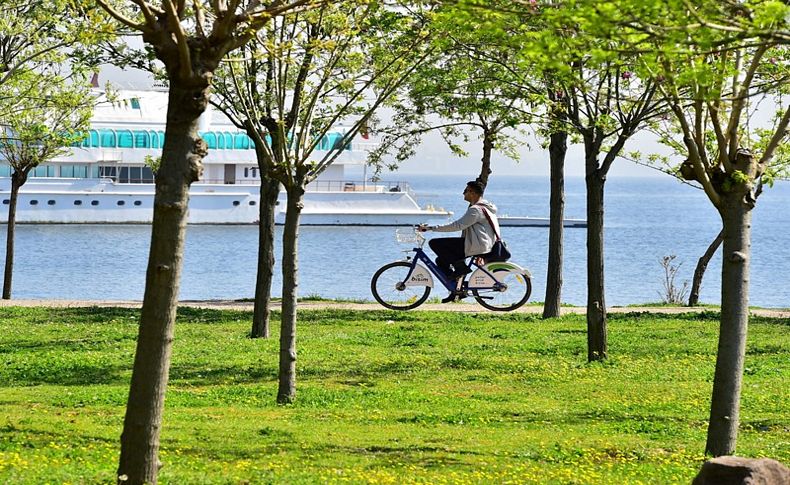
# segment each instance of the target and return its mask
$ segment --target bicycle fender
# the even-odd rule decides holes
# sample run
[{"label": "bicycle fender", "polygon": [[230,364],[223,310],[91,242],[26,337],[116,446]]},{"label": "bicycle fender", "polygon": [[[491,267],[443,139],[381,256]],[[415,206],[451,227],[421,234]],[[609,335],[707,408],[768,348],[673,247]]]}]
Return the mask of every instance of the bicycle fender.
[{"label": "bicycle fender", "polygon": [[519,275],[523,275],[531,279],[531,273],[526,269],[514,263],[508,262],[494,262],[484,265],[485,271],[479,268],[469,276],[469,287],[489,287],[494,285],[494,280],[486,272],[492,273],[504,271]]},{"label": "bicycle fender", "polygon": [[405,282],[404,281],[405,286],[425,286],[433,288],[434,287],[433,278],[431,272],[424,266],[420,264],[417,264],[414,269]]}]

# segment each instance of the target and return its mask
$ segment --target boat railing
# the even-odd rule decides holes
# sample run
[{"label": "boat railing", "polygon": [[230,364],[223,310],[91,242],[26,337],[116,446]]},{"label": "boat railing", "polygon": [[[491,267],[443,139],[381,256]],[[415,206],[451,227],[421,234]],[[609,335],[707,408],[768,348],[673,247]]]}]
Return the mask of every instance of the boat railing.
[{"label": "boat railing", "polygon": [[[316,180],[309,184],[306,190],[309,192],[372,192],[376,193],[389,192],[403,192],[407,193],[415,200],[416,196],[408,183],[402,181],[382,182],[339,180]],[[218,185],[256,185],[260,184],[260,180],[236,180],[233,182],[226,181],[222,179],[202,179],[195,184]]]},{"label": "boat railing", "polygon": [[346,180],[340,180],[336,181],[330,180],[317,180],[308,185],[307,191],[316,192],[374,192],[378,193],[385,192],[405,192],[410,194],[414,199],[414,194],[408,183],[395,181],[391,182],[350,181]]}]

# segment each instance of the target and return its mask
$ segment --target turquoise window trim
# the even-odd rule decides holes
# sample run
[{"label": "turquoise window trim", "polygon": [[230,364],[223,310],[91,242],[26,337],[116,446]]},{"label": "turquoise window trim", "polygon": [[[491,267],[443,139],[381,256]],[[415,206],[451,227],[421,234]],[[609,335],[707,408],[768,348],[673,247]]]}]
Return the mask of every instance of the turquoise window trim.
[{"label": "turquoise window trim", "polygon": [[111,129],[101,129],[100,132],[100,147],[107,148],[116,148],[118,145],[118,139],[116,131]]},{"label": "turquoise window trim", "polygon": [[130,130],[120,130],[116,132],[116,140],[118,148],[134,148],[134,133]]},{"label": "turquoise window trim", "polygon": [[234,135],[233,149],[248,149],[250,145],[250,139],[245,133],[239,132]]},{"label": "turquoise window trim", "polygon": [[206,141],[208,149],[216,149],[218,144],[217,135],[213,132],[204,132],[200,134],[202,139]]},{"label": "turquoise window trim", "polygon": [[144,130],[135,130],[134,133],[134,148],[151,148],[151,137],[149,132]]}]

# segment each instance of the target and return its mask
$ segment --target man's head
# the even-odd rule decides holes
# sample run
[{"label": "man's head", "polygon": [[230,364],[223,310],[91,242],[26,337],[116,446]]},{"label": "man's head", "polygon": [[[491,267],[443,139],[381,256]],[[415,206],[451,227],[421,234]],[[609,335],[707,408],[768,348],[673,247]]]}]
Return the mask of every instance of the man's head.
[{"label": "man's head", "polygon": [[464,196],[464,200],[471,203],[476,203],[482,196],[484,192],[484,187],[482,183],[476,180],[474,181],[469,181],[467,184],[463,194]]}]

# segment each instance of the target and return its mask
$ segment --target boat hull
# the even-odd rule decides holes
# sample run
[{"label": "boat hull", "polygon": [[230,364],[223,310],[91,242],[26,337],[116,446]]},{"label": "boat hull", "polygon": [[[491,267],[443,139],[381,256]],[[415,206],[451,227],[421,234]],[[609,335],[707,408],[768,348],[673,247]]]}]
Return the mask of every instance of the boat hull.
[{"label": "boat hull", "polygon": [[[27,183],[20,191],[17,207],[16,221],[21,224],[151,224],[153,213],[154,186],[150,184],[117,184],[107,180],[47,180]],[[445,211],[420,208],[408,192],[392,191],[348,192],[326,191],[309,191],[305,193],[301,225],[332,225],[397,226],[445,222],[452,213]],[[259,217],[259,185],[194,184],[190,190],[188,224],[257,224]],[[280,192],[274,221],[279,225],[285,221],[286,193]],[[0,223],[7,222],[7,207],[10,191],[7,183],[0,186],[0,194],[5,210],[0,209]]]}]

